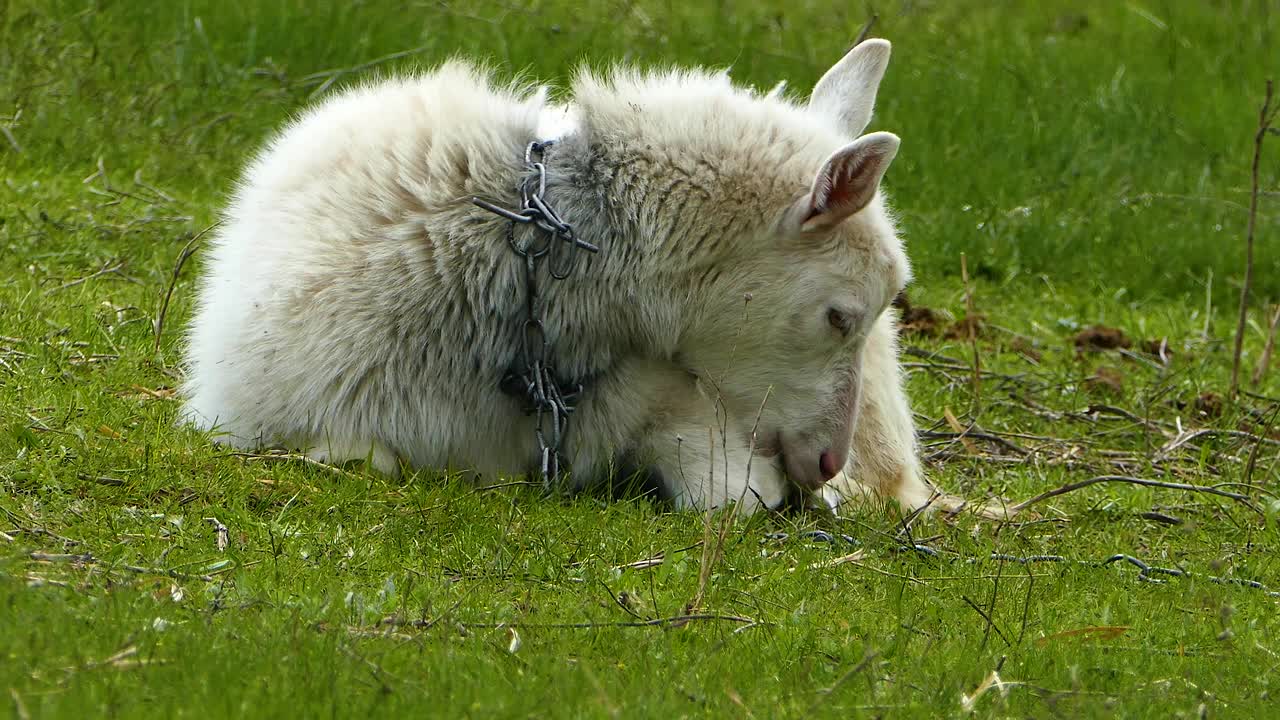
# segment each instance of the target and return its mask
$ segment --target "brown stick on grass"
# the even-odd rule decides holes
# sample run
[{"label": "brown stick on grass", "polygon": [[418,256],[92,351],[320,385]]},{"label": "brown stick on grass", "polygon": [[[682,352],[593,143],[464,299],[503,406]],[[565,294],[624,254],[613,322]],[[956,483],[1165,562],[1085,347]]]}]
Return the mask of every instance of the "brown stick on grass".
[{"label": "brown stick on grass", "polygon": [[962,280],[964,285],[966,310],[965,325],[967,325],[968,338],[972,351],[972,386],[973,394],[971,411],[970,415],[976,422],[981,406],[981,378],[982,372],[979,349],[977,339],[977,318],[971,285],[967,267],[967,259],[965,254],[961,252],[961,262]]},{"label": "brown stick on grass", "polygon": [[1254,259],[1254,243],[1259,192],[1259,170],[1261,153],[1263,142],[1280,107],[1273,110],[1271,106],[1273,95],[1273,81],[1269,79],[1266,83],[1264,102],[1259,113],[1259,122],[1254,138],[1254,150],[1251,169],[1251,192],[1246,237],[1246,259],[1244,280],[1242,284],[1234,347],[1230,391],[1232,399],[1238,398],[1240,362],[1247,316],[1248,300],[1252,282]]},{"label": "brown stick on grass", "polygon": [[[692,613],[700,610],[704,601],[710,578],[715,565],[721,558],[726,541],[728,530],[735,520],[745,499],[745,493],[751,490],[749,484],[752,463],[755,454],[758,430],[763,411],[772,392],[772,385],[767,390],[759,408],[751,431],[744,492],[722,517],[719,529],[712,544],[710,491],[707,496],[707,506],[704,516],[704,536],[697,591],[686,607],[686,612]],[[722,438],[724,438],[724,451],[727,456],[727,430],[722,428]],[[727,482],[728,464],[725,468]],[[718,397],[717,402],[722,405],[722,401]]]},{"label": "brown stick on grass", "polygon": [[198,244],[208,232],[220,225],[221,221],[217,221],[199,232],[187,242],[180,253],[173,270],[172,275],[155,322],[154,331],[155,339],[152,353],[159,353],[166,318],[171,299],[182,270],[186,262],[199,248]]},{"label": "brown stick on grass", "polygon": [[1244,505],[1258,514],[1262,514],[1261,510],[1254,504],[1248,496],[1219,489],[1218,487],[1159,481],[1135,477],[1114,475],[1104,475],[1070,483],[1045,492],[1010,507],[1008,511],[1011,516],[1036,503],[1099,483],[1122,483],[1157,488],[1168,489],[1209,494],[1231,499]]},{"label": "brown stick on grass", "polygon": [[878,19],[878,14],[873,14],[861,29],[850,49],[860,44],[867,39],[871,31]]},{"label": "brown stick on grass", "polygon": [[1280,328],[1280,303],[1272,307],[1272,316],[1269,326],[1267,338],[1265,345],[1251,380],[1252,386],[1257,387],[1267,372],[1276,345],[1277,333]]}]

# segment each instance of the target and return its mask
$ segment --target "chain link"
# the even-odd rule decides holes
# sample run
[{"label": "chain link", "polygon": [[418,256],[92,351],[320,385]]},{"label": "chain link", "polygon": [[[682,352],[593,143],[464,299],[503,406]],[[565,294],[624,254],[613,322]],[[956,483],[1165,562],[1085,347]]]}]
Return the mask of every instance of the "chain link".
[{"label": "chain link", "polygon": [[[566,280],[576,268],[579,249],[598,254],[599,248],[576,237],[573,227],[562,219],[546,201],[546,178],[545,153],[552,141],[535,142],[527,146],[524,159],[528,172],[520,186],[521,209],[513,211],[473,197],[473,204],[511,221],[507,231],[507,241],[511,249],[523,262],[526,293],[526,312],[522,327],[517,360],[500,381],[503,393],[527,399],[526,414],[536,415],[535,436],[539,452],[539,467],[547,487],[559,482],[564,468],[562,447],[575,401],[583,389],[580,381],[560,381],[554,369],[545,327],[546,306],[540,303],[537,281],[538,265],[545,260],[551,279]],[[517,241],[515,227],[522,224],[531,225],[542,232],[532,234],[524,243]]]}]

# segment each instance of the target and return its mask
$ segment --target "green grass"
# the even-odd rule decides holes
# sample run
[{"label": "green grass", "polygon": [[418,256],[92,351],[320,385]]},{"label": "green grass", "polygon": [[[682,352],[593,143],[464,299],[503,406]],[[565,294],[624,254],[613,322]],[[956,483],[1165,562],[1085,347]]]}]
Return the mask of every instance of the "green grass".
[{"label": "green grass", "polygon": [[[967,255],[977,308],[988,322],[978,343],[985,379],[974,392],[967,341],[912,336],[910,385],[934,481],[965,496],[1022,499],[1072,480],[1117,473],[1175,482],[1232,483],[1262,511],[1209,495],[1101,484],[1036,505],[1042,519],[1015,523],[919,521],[906,535],[893,508],[865,508],[840,521],[803,514],[736,521],[707,583],[703,612],[753,620],[702,619],[680,627],[627,627],[618,623],[680,615],[699,589],[705,521],[634,497],[546,498],[527,486],[486,492],[428,473],[394,482],[366,472],[232,458],[200,434],[173,427],[178,331],[187,316],[197,254],[181,275],[157,352],[153,325],[182,245],[213,220],[247,155],[331,77],[334,86],[464,53],[561,81],[578,60],[731,64],[738,80],[805,91],[842,52],[870,14],[861,4],[791,3],[539,2],[445,6],[434,3],[0,1],[0,128],[0,166],[0,592],[0,704],[13,716],[657,716],[952,716],[995,667],[1009,686],[978,698],[977,713],[1033,717],[1266,716],[1280,663],[1278,598],[1256,588],[1210,582],[1211,575],[1279,586],[1276,485],[1280,476],[1276,412],[1280,370],[1219,412],[1199,412],[1196,398],[1227,391],[1254,125],[1265,77],[1274,72],[1280,15],[1268,2],[880,2],[875,32],[895,43],[874,126],[905,139],[888,180],[918,274],[911,299],[955,318],[966,314],[959,255]],[[1136,341],[1168,339],[1169,363],[1145,351],[1076,354],[1071,336],[1094,322],[1122,328]],[[1255,304],[1280,299],[1275,196],[1260,205]],[[1144,583],[1131,565],[1094,566],[1116,552],[1192,575]],[[1018,445],[950,438],[945,412]],[[1266,338],[1262,312],[1251,314],[1244,363],[1251,372]],[[1063,555],[1068,562],[1023,565],[986,559],[993,553]],[[1280,150],[1270,147],[1261,169],[1264,189],[1280,187]],[[1180,429],[1216,431],[1162,454]],[[814,528],[850,535],[858,544],[805,539]],[[406,50],[414,53],[357,72],[328,74]],[[1115,372],[1120,388],[1086,381],[1102,367]],[[665,561],[651,568],[620,567],[661,553]],[[900,550],[912,541],[936,549],[938,557]],[[209,517],[229,528],[223,551]],[[1062,633],[1106,625],[1117,634]],[[829,564],[861,548],[858,563]]]}]

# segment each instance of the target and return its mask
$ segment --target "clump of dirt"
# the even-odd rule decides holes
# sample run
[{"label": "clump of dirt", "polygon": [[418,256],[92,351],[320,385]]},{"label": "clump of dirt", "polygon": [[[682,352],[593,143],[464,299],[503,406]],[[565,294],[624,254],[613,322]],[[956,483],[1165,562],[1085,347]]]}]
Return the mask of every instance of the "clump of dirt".
[{"label": "clump of dirt", "polygon": [[904,290],[894,298],[892,306],[898,309],[900,314],[899,329],[904,336],[914,336],[930,338],[942,337],[949,340],[968,340],[971,336],[982,337],[985,330],[985,316],[979,313],[967,315],[943,331],[945,321],[944,314],[927,307],[913,305]]},{"label": "clump of dirt", "polygon": [[1079,332],[1074,338],[1074,345],[1078,351],[1099,351],[1131,347],[1132,342],[1122,330],[1100,325],[1093,325]]},{"label": "clump of dirt", "polygon": [[899,309],[900,313],[899,329],[902,334],[907,336],[936,337],[940,334],[941,321],[936,313],[932,309],[921,306],[913,306],[905,292],[901,292],[894,299],[893,306]]},{"label": "clump of dirt", "polygon": [[1140,343],[1139,348],[1142,352],[1165,360],[1173,355],[1167,339],[1168,338],[1152,338],[1144,340]]},{"label": "clump of dirt", "polygon": [[1069,12],[1056,17],[1053,23],[1053,32],[1062,33],[1074,35],[1084,31],[1090,27],[1090,21],[1087,15],[1081,13]]},{"label": "clump of dirt", "polygon": [[1118,394],[1123,392],[1123,384],[1124,376],[1119,370],[1106,366],[1101,366],[1096,369],[1095,374],[1084,380],[1084,385],[1086,389],[1092,392],[1114,393]]},{"label": "clump of dirt", "polygon": [[1209,419],[1215,419],[1222,416],[1226,406],[1226,402],[1220,394],[1211,391],[1207,391],[1200,394],[1190,401],[1177,399],[1170,403],[1180,411],[1190,411],[1197,417]]},{"label": "clump of dirt", "polygon": [[1193,403],[1193,407],[1196,412],[1208,418],[1217,418],[1221,416],[1223,412],[1225,404],[1223,398],[1219,394],[1212,392],[1206,392],[1199,395]]},{"label": "clump of dirt", "polygon": [[983,337],[985,329],[985,316],[980,313],[964,316],[944,332],[944,338],[950,340],[967,340],[971,337]]},{"label": "clump of dirt", "polygon": [[1017,336],[1010,342],[1009,349],[1038,364],[1042,360],[1043,354],[1037,348],[1035,343],[1026,337]]}]

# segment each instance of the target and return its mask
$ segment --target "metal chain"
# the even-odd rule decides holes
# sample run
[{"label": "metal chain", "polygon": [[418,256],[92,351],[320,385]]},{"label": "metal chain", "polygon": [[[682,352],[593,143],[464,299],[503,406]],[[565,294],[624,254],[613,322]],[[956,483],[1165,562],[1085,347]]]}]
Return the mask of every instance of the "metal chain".
[{"label": "metal chain", "polygon": [[[549,487],[560,480],[564,464],[561,450],[575,402],[583,388],[580,381],[560,381],[554,369],[545,327],[546,307],[539,302],[537,272],[539,263],[545,260],[551,277],[556,280],[568,279],[576,267],[579,248],[597,254],[599,247],[577,238],[571,225],[563,220],[547,203],[545,153],[552,141],[534,142],[527,146],[524,159],[528,172],[520,186],[521,206],[516,212],[473,197],[472,203],[511,221],[507,231],[507,241],[513,251],[523,262],[526,292],[526,316],[522,326],[519,352],[516,361],[500,381],[500,388],[507,394],[528,399],[526,414],[536,415],[535,436],[540,456],[540,468],[545,484]],[[519,224],[531,225],[542,232],[531,235],[524,243],[516,241],[515,228]]]}]

